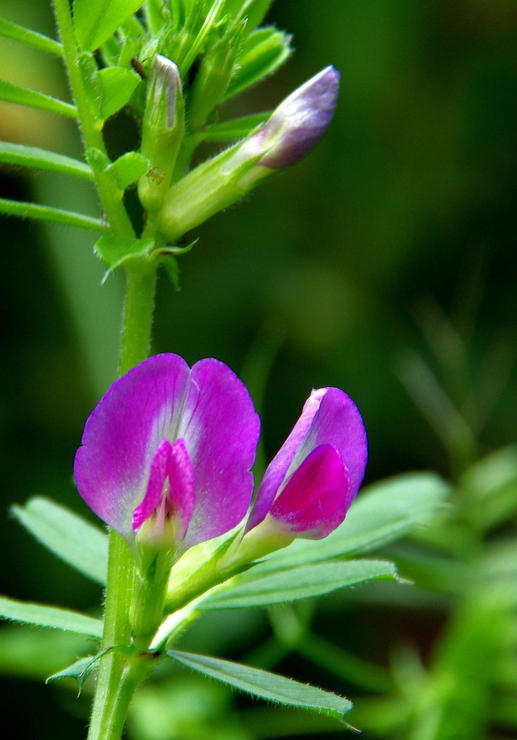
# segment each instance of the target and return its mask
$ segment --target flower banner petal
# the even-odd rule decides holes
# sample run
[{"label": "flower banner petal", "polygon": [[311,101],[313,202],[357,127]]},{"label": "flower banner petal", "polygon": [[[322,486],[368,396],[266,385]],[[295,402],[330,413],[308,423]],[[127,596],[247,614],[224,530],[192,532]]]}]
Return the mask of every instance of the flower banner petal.
[{"label": "flower banner petal", "polygon": [[246,388],[233,372],[224,364],[214,359],[204,359],[193,366],[177,436],[185,439],[196,474],[196,506],[186,537],[186,546],[191,546],[200,542],[220,535],[236,526],[245,516],[250,503],[253,489],[253,476],[249,471],[254,461],[260,428],[260,422]]}]

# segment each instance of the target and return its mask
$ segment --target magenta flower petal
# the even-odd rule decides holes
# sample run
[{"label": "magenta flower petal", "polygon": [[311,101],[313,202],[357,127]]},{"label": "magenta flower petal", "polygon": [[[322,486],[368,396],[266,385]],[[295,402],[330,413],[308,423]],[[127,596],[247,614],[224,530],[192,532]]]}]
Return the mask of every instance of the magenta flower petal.
[{"label": "magenta flower petal", "polygon": [[[174,512],[181,511],[181,517],[187,527],[183,548],[224,533],[238,524],[249,506],[253,485],[252,473],[248,472],[253,463],[259,430],[259,421],[246,388],[227,366],[215,360],[203,360],[190,369],[182,358],[173,354],[163,354],[146,360],[114,383],[92,413],[86,424],[81,446],[76,455],[74,472],[79,492],[92,509],[110,526],[117,530],[132,544],[134,540],[133,523],[142,523],[150,514],[151,506],[160,500],[166,479],[176,488],[170,494]],[[189,493],[187,457],[192,467],[195,481],[194,496]],[[180,446],[174,444],[181,439],[187,455],[185,459]]]},{"label": "magenta flower petal", "polygon": [[172,446],[168,440],[162,440],[152,460],[149,482],[146,494],[142,502],[133,511],[132,530],[136,532],[146,520],[150,518],[155,511],[159,513],[157,526],[164,524],[164,520],[168,517],[176,519],[176,537],[179,541],[184,539],[195,507],[195,473],[183,439],[178,439]]},{"label": "magenta flower petal", "polygon": [[233,528],[244,518],[248,510],[253,489],[253,475],[249,471],[254,461],[260,428],[260,421],[244,384],[222,363],[214,359],[206,359],[196,363],[193,367],[177,434],[185,439],[196,474],[196,505],[186,538],[189,546],[219,535]]},{"label": "magenta flower petal", "polygon": [[324,537],[343,521],[352,499],[350,477],[337,449],[329,444],[323,444],[312,451],[295,471],[273,504],[270,510],[271,516],[281,521],[290,532],[303,532],[303,537],[315,539]]},{"label": "magenta flower petal", "polygon": [[287,486],[290,478],[312,452],[322,445],[332,445],[338,452],[349,477],[347,500],[348,507],[358,490],[363,478],[367,457],[367,441],[363,422],[356,406],[346,394],[337,388],[323,388],[314,391],[306,402],[301,415],[286,441],[268,467],[261,484],[247,526],[248,531],[263,521],[272,508],[273,503]]},{"label": "magenta flower petal", "polygon": [[169,472],[169,466],[172,444],[165,439],[160,442],[151,462],[149,480],[147,491],[143,500],[133,511],[132,522],[132,528],[135,533],[140,527],[152,514],[160,503]]}]

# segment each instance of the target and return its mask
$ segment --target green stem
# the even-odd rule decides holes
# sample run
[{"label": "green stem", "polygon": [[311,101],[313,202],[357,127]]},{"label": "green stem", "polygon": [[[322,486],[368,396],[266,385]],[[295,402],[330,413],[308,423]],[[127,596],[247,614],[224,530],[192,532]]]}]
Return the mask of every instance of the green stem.
[{"label": "green stem", "polygon": [[[99,152],[99,166],[94,168],[94,176],[104,210],[110,225],[110,234],[121,237],[134,237],[134,232],[123,202],[123,192],[116,187],[106,166],[107,156],[102,131],[103,123],[91,108],[78,61],[80,51],[75,40],[69,0],[53,0],[72,92],[76,105],[86,148]],[[129,704],[135,690],[154,664],[147,653],[130,656],[114,648],[101,658],[88,738],[92,740],[120,740]],[[143,259],[136,259],[126,265],[126,297],[124,311],[120,365],[121,375],[146,358],[149,352],[157,263]],[[131,614],[137,580],[135,559],[124,539],[113,530],[110,537],[107,584],[105,602],[104,629],[101,650],[118,645],[130,646],[132,639]]]},{"label": "green stem", "polygon": [[140,260],[126,264],[126,292],[124,309],[120,365],[120,376],[148,357],[150,346],[157,266],[155,262]]},{"label": "green stem", "polygon": [[[120,740],[128,707],[135,689],[151,667],[147,658],[141,657],[131,665],[124,654],[115,650],[108,653],[101,659],[89,733],[88,740]],[[156,264],[139,260],[126,266],[126,296],[124,312],[120,367],[120,375],[126,372],[148,356],[150,340],[156,276]],[[129,645],[132,639],[130,622],[131,606],[137,579],[135,559],[124,539],[115,531],[110,532],[110,541],[108,575],[105,603],[104,631],[102,643],[102,650],[114,645]]]},{"label": "green stem", "polygon": [[[102,650],[114,645],[129,645],[131,636],[129,617],[130,600],[135,574],[134,559],[124,539],[116,532],[112,530],[110,536],[107,582]],[[89,732],[87,740],[116,740],[120,738],[129,701],[126,693],[122,693],[127,662],[125,655],[116,651],[111,651],[101,658]]]},{"label": "green stem", "polygon": [[[76,43],[70,9],[69,0],[54,0],[54,6],[72,93],[75,101],[86,148],[92,148],[97,149],[106,154],[102,131],[103,121],[98,119],[93,113],[85,89],[78,62],[78,58],[80,51]],[[94,173],[96,183],[103,206],[112,231],[118,236],[135,237],[134,231],[122,199],[123,193],[118,189],[114,187],[112,176],[105,170],[97,169]]]}]

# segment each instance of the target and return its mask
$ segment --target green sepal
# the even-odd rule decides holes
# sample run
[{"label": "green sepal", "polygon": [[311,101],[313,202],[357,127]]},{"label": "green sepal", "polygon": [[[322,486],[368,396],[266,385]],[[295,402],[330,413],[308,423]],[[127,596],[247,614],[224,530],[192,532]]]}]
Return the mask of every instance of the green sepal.
[{"label": "green sepal", "polygon": [[168,650],[166,655],[192,669],[244,692],[263,699],[285,705],[313,711],[342,721],[343,715],[352,709],[352,703],[345,698],[312,686],[295,681],[266,671],[241,664],[206,656],[172,650]]},{"label": "green sepal", "polygon": [[97,240],[94,246],[95,253],[101,258],[108,268],[108,274],[119,266],[123,265],[127,261],[136,258],[149,258],[154,242],[153,238],[139,239],[135,239],[110,235],[105,234]]},{"label": "green sepal", "polygon": [[87,51],[94,51],[112,35],[127,19],[131,15],[136,12],[142,4],[142,0],[74,0],[73,7],[73,13],[75,34],[79,49]]},{"label": "green sepal", "polygon": [[266,76],[273,74],[289,58],[293,51],[290,45],[291,37],[283,32],[273,27],[255,29],[247,38],[237,59],[237,70],[229,86],[225,99],[229,98],[256,83]]},{"label": "green sepal", "polygon": [[242,530],[238,528],[232,532],[194,546],[187,551],[171,570],[167,595],[165,605],[165,613],[175,612],[209,590],[250,567],[250,563],[234,565],[230,560],[229,568],[224,564],[226,555],[242,535]]},{"label": "green sepal", "polygon": [[98,75],[101,91],[100,117],[104,120],[113,115],[127,104],[141,79],[137,73],[131,70],[120,67],[109,67],[100,71]]},{"label": "green sepal", "polygon": [[231,147],[215,157],[200,164],[172,186],[168,190],[158,217],[158,231],[166,241],[175,242],[193,228],[199,225],[218,212],[235,203],[261,182],[275,172],[267,167],[254,167],[264,152],[256,152],[257,147],[246,147],[246,140]]},{"label": "green sepal", "polygon": [[115,174],[119,187],[124,190],[131,185],[137,182],[139,178],[148,172],[150,164],[146,157],[137,152],[133,151],[124,154],[107,167]]},{"label": "green sepal", "polygon": [[213,124],[204,128],[204,138],[208,141],[231,141],[246,137],[256,128],[265,122],[271,115],[271,111],[259,113],[220,123]]}]

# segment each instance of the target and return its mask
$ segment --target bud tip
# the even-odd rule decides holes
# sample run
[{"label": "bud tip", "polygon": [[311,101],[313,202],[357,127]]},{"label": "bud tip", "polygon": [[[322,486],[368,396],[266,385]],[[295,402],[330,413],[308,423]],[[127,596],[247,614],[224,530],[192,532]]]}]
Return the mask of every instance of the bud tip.
[{"label": "bud tip", "polygon": [[330,124],[336,104],[339,86],[340,74],[333,66],[329,66],[310,79],[290,95],[274,112],[260,133],[264,141],[277,139],[277,143],[259,160],[258,164],[275,169],[291,166],[308,153],[318,142]]}]

